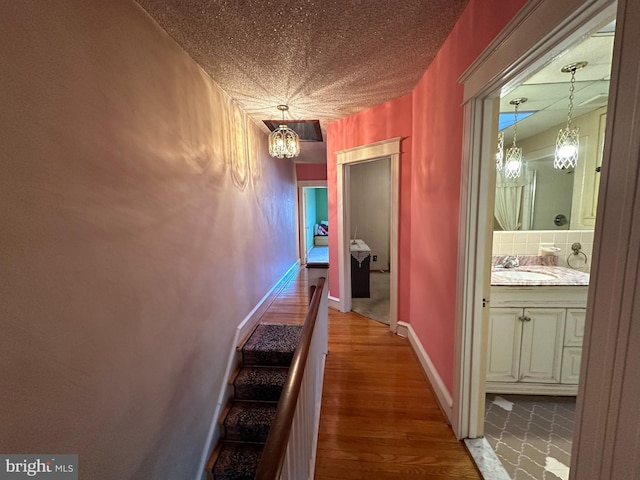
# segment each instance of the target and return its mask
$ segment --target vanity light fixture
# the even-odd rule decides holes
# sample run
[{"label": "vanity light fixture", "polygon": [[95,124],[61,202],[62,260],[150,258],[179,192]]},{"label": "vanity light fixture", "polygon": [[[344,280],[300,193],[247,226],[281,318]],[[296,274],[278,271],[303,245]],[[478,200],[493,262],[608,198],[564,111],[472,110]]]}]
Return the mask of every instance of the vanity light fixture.
[{"label": "vanity light fixture", "polygon": [[298,156],[300,152],[299,135],[284,123],[284,112],[290,108],[286,105],[278,105],[277,107],[282,113],[282,123],[279,127],[272,131],[269,137],[269,153],[272,157],[281,158],[290,158]]},{"label": "vanity light fixture", "polygon": [[509,103],[515,106],[514,117],[512,146],[506,150],[505,156],[504,175],[507,179],[515,179],[520,177],[522,170],[522,149],[517,146],[517,133],[518,111],[519,106],[527,101],[527,98],[522,97],[511,100]]},{"label": "vanity light fixture", "polygon": [[502,170],[503,166],[504,154],[504,132],[499,132],[498,137],[496,155],[496,170],[498,171]]},{"label": "vanity light fixture", "polygon": [[575,168],[577,164],[579,144],[579,127],[571,129],[572,114],[575,84],[575,73],[586,66],[589,63],[585,61],[580,61],[563,66],[561,72],[571,74],[567,123],[566,127],[560,130],[557,137],[554,161],[554,168],[559,169]]}]

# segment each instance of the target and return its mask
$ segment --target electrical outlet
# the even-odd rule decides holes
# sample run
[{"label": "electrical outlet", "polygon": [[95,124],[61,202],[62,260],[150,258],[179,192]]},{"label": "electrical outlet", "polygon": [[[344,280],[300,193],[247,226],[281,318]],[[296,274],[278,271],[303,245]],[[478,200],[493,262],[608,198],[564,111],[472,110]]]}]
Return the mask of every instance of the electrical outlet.
[{"label": "electrical outlet", "polygon": [[373,255],[372,259],[375,263],[376,262],[378,257],[376,256],[378,255]]}]

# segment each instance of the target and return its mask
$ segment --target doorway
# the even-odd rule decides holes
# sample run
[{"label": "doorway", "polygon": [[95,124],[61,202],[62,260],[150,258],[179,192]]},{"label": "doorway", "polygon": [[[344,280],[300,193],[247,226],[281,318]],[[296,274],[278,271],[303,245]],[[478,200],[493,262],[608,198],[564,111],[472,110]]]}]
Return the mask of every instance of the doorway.
[{"label": "doorway", "polygon": [[398,243],[399,221],[399,165],[400,145],[401,137],[387,140],[337,152],[337,185],[338,223],[337,227],[338,241],[338,265],[340,298],[337,306],[340,311],[347,312],[352,310],[351,254],[352,226],[351,222],[350,189],[350,166],[387,158],[390,164],[390,190],[389,259],[389,281],[390,285],[389,312],[389,329],[395,333],[398,327]]},{"label": "doorway", "polygon": [[299,253],[300,263],[304,265],[310,262],[315,263],[328,263],[328,214],[327,181],[298,181],[298,197]]},{"label": "doorway", "polygon": [[[506,273],[522,274],[544,271],[573,277],[576,281],[569,288],[559,281],[551,286],[537,286],[524,293],[517,286],[501,287],[495,278],[491,287],[486,383],[484,435],[512,479],[544,478],[553,474],[553,478],[568,479],[574,428],[574,416],[578,387],[590,266],[592,258],[593,230],[600,175],[596,167],[602,164],[601,130],[607,107],[615,24],[607,19],[605,25],[594,32],[587,32],[579,43],[569,47],[565,53],[529,76],[500,100],[500,119],[508,119],[498,127],[506,144],[511,144],[513,131],[518,130],[517,140],[524,160],[519,174],[510,179],[505,178],[504,169],[496,170],[497,181],[492,252],[492,275]],[[572,84],[572,126],[579,128],[578,164],[562,169],[554,167],[555,145],[558,134],[567,124],[568,74],[561,72],[564,66],[579,59],[583,65]],[[512,98],[523,99],[527,95],[527,117],[513,124]],[[519,267],[509,271],[499,268],[503,259],[518,257]],[[541,252],[543,244],[558,251],[554,255]],[[579,254],[573,254],[570,247],[576,243],[582,246]],[[566,214],[566,223],[553,222],[561,214]],[[514,306],[525,308],[526,322],[520,321],[522,311]],[[538,294],[543,294],[541,301],[533,297]],[[570,295],[579,292],[580,296],[575,298]]]},{"label": "doorway", "polygon": [[350,182],[348,193],[350,210],[348,231],[352,233],[351,248],[358,248],[358,251],[351,251],[352,285],[352,310],[370,319],[389,325],[390,297],[390,267],[389,263],[391,210],[390,192],[391,186],[390,158],[384,158],[348,165]]},{"label": "doorway", "polygon": [[460,438],[477,438],[483,435],[485,403],[485,381],[488,313],[490,298],[490,262],[492,241],[493,211],[492,171],[489,167],[495,165],[496,127],[488,128],[495,120],[495,102],[501,93],[510,92],[529,75],[563,53],[587,32],[594,31],[615,15],[615,5],[612,1],[567,3],[560,12],[557,2],[543,1],[527,4],[519,14],[485,51],[490,53],[480,56],[461,78],[465,85],[465,135],[463,157],[464,169],[469,172],[463,187],[461,238],[461,254],[467,261],[459,267],[460,287],[456,341],[456,368],[453,428]]}]

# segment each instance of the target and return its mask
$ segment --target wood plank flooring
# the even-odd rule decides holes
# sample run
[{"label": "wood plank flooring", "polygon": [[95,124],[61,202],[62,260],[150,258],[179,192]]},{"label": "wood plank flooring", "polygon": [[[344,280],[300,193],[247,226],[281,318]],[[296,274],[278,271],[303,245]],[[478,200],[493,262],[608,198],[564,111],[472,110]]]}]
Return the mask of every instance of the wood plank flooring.
[{"label": "wood plank flooring", "polygon": [[[434,395],[409,344],[408,340],[390,333],[387,326],[353,312],[345,314],[329,309],[329,353],[326,364],[315,476],[315,480],[482,479],[463,444],[457,441],[438,406]],[[302,324],[308,308],[308,286],[305,268],[301,268],[278,295],[261,319],[261,322]]]},{"label": "wood plank flooring", "polygon": [[280,292],[264,314],[260,317],[260,323],[303,324],[306,315],[308,311],[308,284],[306,272],[306,268],[302,267],[292,277]]},{"label": "wood plank flooring", "polygon": [[413,479],[482,479],[463,444],[457,441],[438,406],[435,397],[407,340],[389,332],[388,327],[354,313],[344,314],[330,309],[329,350],[326,365],[315,476],[316,480],[356,479],[361,480]]}]

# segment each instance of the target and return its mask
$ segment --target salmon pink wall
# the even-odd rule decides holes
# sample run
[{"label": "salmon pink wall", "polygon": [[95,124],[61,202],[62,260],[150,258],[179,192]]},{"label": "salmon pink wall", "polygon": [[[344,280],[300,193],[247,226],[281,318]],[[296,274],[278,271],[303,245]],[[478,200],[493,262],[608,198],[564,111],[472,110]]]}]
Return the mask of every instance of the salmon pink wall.
[{"label": "salmon pink wall", "polygon": [[410,277],[411,293],[410,298],[411,324],[447,388],[452,392],[454,373],[454,356],[459,210],[463,121],[463,86],[456,81],[459,77],[524,4],[525,0],[471,0],[436,57],[413,92],[413,155],[411,181],[411,266]]},{"label": "salmon pink wall", "polygon": [[327,180],[327,167],[326,162],[322,164],[296,164],[296,175],[298,181],[308,181],[323,180]]},{"label": "salmon pink wall", "polygon": [[[409,320],[409,274],[411,221],[410,216],[410,204],[411,140],[411,123],[412,101],[410,94],[397,99],[372,108],[338,121],[329,124],[327,128],[327,164],[329,225],[337,225],[337,156],[334,152],[397,137],[402,137],[400,161],[400,217],[399,246],[400,257],[398,273],[399,277],[399,320]],[[330,296],[339,297],[338,258],[336,228],[330,230],[329,242],[330,262]]]}]

